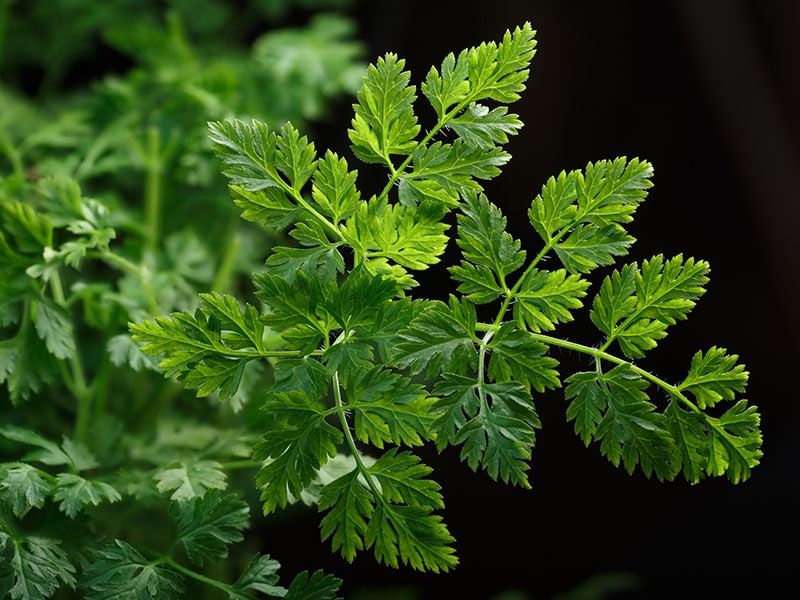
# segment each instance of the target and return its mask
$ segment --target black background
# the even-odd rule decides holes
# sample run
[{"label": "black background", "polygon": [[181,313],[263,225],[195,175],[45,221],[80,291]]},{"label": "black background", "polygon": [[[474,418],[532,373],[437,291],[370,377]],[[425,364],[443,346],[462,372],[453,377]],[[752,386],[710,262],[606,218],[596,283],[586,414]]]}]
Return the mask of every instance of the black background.
[{"label": "black background", "polygon": [[[764,435],[764,458],[749,480],[736,486],[724,479],[711,479],[694,486],[678,481],[663,483],[613,467],[593,445],[586,449],[565,420],[563,395],[559,390],[536,398],[542,421],[530,473],[531,491],[492,482],[484,472],[473,473],[453,452],[425,455],[443,489],[446,505],[443,515],[456,539],[460,565],[447,574],[422,574],[377,566],[368,552],[349,564],[330,556],[328,543],[320,543],[316,520],[302,510],[287,515],[266,536],[281,549],[282,571],[321,567],[345,579],[345,598],[500,598],[540,599],[571,598],[740,598],[790,597],[797,593],[799,472],[797,383],[799,326],[798,218],[800,103],[800,3],[788,1],[699,0],[649,1],[492,1],[474,2],[366,1],[355,12],[372,61],[387,51],[406,59],[416,85],[448,52],[502,38],[504,31],[530,20],[539,40],[526,93],[512,108],[526,125],[507,147],[513,157],[501,176],[486,186],[487,196],[504,209],[511,231],[532,249],[537,242],[524,213],[548,177],[596,160],[636,156],[654,163],[654,185],[630,229],[637,240],[629,257],[639,261],[658,253],[706,258],[712,266],[708,290],[686,322],[678,323],[645,363],[667,381],[681,379],[694,352],[717,344],[740,356],[751,374],[747,398],[759,407]],[[584,311],[567,330],[571,339],[588,343],[599,341]],[[434,269],[425,282],[444,295],[444,271]],[[561,355],[562,373],[581,358]],[[584,595],[568,595],[589,581]],[[332,145],[347,141],[330,132]],[[296,557],[284,545],[294,539]],[[336,127],[350,118],[348,106]]]}]

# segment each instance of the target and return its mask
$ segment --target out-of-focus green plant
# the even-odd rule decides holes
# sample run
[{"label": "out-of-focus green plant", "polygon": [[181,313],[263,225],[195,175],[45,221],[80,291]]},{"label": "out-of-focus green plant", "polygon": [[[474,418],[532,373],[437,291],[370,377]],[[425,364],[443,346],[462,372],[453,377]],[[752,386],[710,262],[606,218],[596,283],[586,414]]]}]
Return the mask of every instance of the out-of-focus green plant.
[{"label": "out-of-focus green plant", "polygon": [[[248,394],[271,380],[269,371],[255,368],[242,377],[240,390],[225,403],[188,403],[181,387],[163,379],[127,334],[127,322],[171,311],[194,309],[200,291],[235,292],[262,263],[269,245],[252,243],[258,226],[241,220],[230,201],[207,135],[207,122],[222,118],[264,118],[277,127],[290,120],[312,126],[327,116],[331,104],[355,92],[366,69],[353,21],[337,10],[346,2],[252,2],[248,3],[204,2],[140,2],[98,3],[78,0],[38,3],[0,1],[0,74],[0,487],[0,598],[45,598],[172,597],[182,589],[202,597],[203,589],[221,588],[233,599],[261,595],[332,598],[339,581],[323,573],[300,574],[285,588],[278,585],[277,563],[248,543],[233,546],[250,529],[251,449],[257,436],[252,427],[263,419]],[[305,24],[289,27],[283,19],[289,8],[307,10]],[[113,567],[124,556],[127,569]],[[110,63],[100,50],[115,53]]]}]

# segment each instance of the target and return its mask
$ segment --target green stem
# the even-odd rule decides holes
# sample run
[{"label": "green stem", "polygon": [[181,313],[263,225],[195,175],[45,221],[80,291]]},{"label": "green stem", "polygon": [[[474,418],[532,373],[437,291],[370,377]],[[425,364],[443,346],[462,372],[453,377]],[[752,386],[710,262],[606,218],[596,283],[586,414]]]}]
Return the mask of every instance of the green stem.
[{"label": "green stem", "polygon": [[161,225],[161,184],[162,164],[160,131],[154,126],[149,128],[147,132],[145,162],[145,195],[144,199],[147,230],[147,248],[148,256],[143,258],[154,258],[157,254]]},{"label": "green stem", "polygon": [[363,461],[358,451],[356,443],[346,416],[346,407],[342,397],[338,370],[333,375],[332,381],[335,403],[335,408],[339,418],[342,430],[353,457],[356,462],[360,473],[362,473],[374,496],[377,500],[382,501],[383,497],[381,491],[369,473],[367,465]]},{"label": "green stem", "polygon": [[[87,381],[79,352],[77,348],[77,340],[75,340],[76,349],[69,358],[69,378],[65,379],[65,383],[69,386],[78,403],[74,433],[75,439],[79,441],[84,439],[87,433],[92,411],[93,392]],[[55,302],[63,308],[67,308],[67,304],[59,272],[55,271],[50,278],[50,286]]]},{"label": "green stem", "polygon": [[0,126],[0,150],[8,159],[12,167],[14,175],[18,176],[19,178],[24,179],[25,173],[21,155],[12,143],[11,138],[5,126]]},{"label": "green stem", "polygon": [[150,275],[150,269],[144,264],[138,265],[123,257],[107,250],[100,252],[92,251],[87,253],[87,257],[99,259],[130,273],[137,277],[140,281],[145,294],[147,304],[147,308],[151,315],[157,315],[160,313],[154,288],[153,288]]},{"label": "green stem", "polygon": [[233,269],[241,245],[241,241],[235,230],[228,236],[228,242],[225,247],[224,253],[212,283],[211,290],[223,293],[228,290],[232,289]]},{"label": "green stem", "polygon": [[184,575],[205,584],[216,588],[222,590],[227,593],[231,593],[234,589],[232,585],[214,579],[201,574],[186,567],[177,562],[167,555],[150,550],[148,551],[158,559],[151,564],[155,565],[160,563],[165,564]]}]

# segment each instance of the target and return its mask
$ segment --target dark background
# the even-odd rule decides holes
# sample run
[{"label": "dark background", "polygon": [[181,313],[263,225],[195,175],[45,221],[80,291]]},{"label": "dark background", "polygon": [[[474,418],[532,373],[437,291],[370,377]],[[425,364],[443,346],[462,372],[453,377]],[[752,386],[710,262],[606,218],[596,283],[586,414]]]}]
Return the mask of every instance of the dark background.
[{"label": "dark background", "polygon": [[[531,466],[532,491],[507,487],[459,463],[456,452],[426,456],[446,499],[444,518],[456,539],[461,563],[452,573],[423,575],[377,567],[367,552],[350,565],[330,557],[328,543],[320,543],[316,523],[301,511],[273,533],[297,540],[298,557],[279,556],[286,572],[319,564],[344,579],[346,598],[365,597],[365,588],[378,590],[376,598],[526,598],[741,598],[791,596],[797,593],[800,482],[797,385],[799,325],[798,213],[800,116],[800,3],[795,1],[687,0],[637,2],[573,0],[422,2],[363,1],[356,12],[372,61],[389,50],[405,58],[415,84],[449,52],[501,38],[504,31],[530,20],[537,33],[538,46],[526,92],[512,107],[526,125],[507,147],[514,157],[499,178],[486,185],[487,196],[505,210],[512,232],[532,249],[537,242],[524,213],[548,177],[596,160],[636,156],[653,162],[655,184],[630,229],[637,240],[630,257],[638,262],[657,253],[705,258],[712,266],[708,290],[686,322],[678,323],[645,363],[666,380],[680,381],[694,352],[717,344],[739,355],[751,373],[747,399],[760,408],[765,456],[748,481],[735,486],[725,479],[710,479],[693,487],[681,481],[663,483],[613,467],[593,445],[586,449],[565,421],[562,392],[537,397],[537,409],[543,422]],[[595,343],[598,339],[584,311],[569,332],[572,340]],[[442,270],[427,279],[433,286],[444,279]],[[405,585],[405,594],[389,591]]]}]

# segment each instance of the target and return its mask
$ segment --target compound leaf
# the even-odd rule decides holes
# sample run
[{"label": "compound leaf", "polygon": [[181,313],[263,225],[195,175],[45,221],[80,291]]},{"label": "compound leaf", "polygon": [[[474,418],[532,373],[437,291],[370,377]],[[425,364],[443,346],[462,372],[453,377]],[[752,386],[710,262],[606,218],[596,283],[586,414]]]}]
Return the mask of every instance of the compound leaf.
[{"label": "compound leaf", "polygon": [[309,575],[307,571],[302,571],[295,576],[283,600],[342,600],[337,594],[342,584],[342,580],[331,575],[326,574],[320,570],[318,570]]},{"label": "compound leaf", "polygon": [[409,85],[410,73],[404,69],[406,61],[398,58],[396,54],[388,53],[369,66],[361,88],[357,95],[358,102],[354,105],[355,115],[352,121],[352,127],[348,131],[353,153],[364,162],[392,165],[391,155],[407,155],[413,152],[420,128],[413,110],[413,104],[416,97],[415,86]]},{"label": "compound leaf", "polygon": [[608,336],[606,346],[616,339],[625,355],[631,358],[641,358],[647,350],[656,346],[657,340],[667,336],[666,329],[678,320],[685,319],[699,297],[705,293],[709,263],[691,258],[684,260],[680,254],[666,261],[661,254],[643,262],[640,270],[635,263],[628,265],[606,277],[598,294],[595,298],[590,316],[595,325]]},{"label": "compound leaf", "polygon": [[13,537],[5,531],[0,531],[0,558],[3,558],[3,566],[0,566],[0,591],[4,591],[13,600],[43,600],[52,596],[63,584],[74,588],[76,569],[59,539],[36,535]]},{"label": "compound leaf", "polygon": [[461,301],[451,295],[448,306],[439,301],[431,301],[425,309],[414,319],[409,327],[400,334],[401,341],[395,350],[393,360],[397,365],[409,368],[413,374],[425,371],[428,376],[445,371],[460,373],[477,366],[477,350],[476,346],[479,342],[474,333],[477,319],[474,306],[467,300]]},{"label": "compound leaf", "polygon": [[263,406],[269,420],[265,427],[263,439],[255,448],[254,459],[265,461],[256,478],[256,483],[261,490],[264,514],[272,513],[278,506],[285,507],[290,497],[299,498],[304,488],[308,486],[328,459],[337,453],[337,444],[342,443],[343,433],[325,421],[325,409],[316,399],[301,391],[291,391],[273,394]]},{"label": "compound leaf", "polygon": [[56,477],[55,487],[53,496],[54,500],[60,502],[59,509],[69,517],[74,519],[81,510],[88,504],[96,506],[105,501],[113,504],[121,499],[121,495],[114,487],[107,483],[100,481],[86,479],[78,475],[70,473],[59,473]]},{"label": "compound leaf", "polygon": [[459,562],[451,544],[455,541],[442,521],[441,516],[433,514],[428,506],[393,504],[386,502],[379,502],[371,516],[365,539],[368,548],[373,546],[375,556],[379,562],[398,569],[400,562],[418,571],[447,572]]},{"label": "compound leaf", "polygon": [[253,590],[272,597],[286,598],[287,589],[277,585],[279,578],[277,574],[280,564],[268,555],[256,554],[251,560],[245,570],[233,584],[228,592],[228,600],[251,600],[252,596],[248,590]]},{"label": "compound leaf", "polygon": [[712,347],[705,353],[698,351],[693,357],[688,375],[678,387],[680,391],[692,393],[696,400],[698,405],[701,409],[714,406],[718,401],[734,399],[736,393],[744,392],[748,378],[748,373],[743,365],[737,363],[738,355],[727,355],[724,348]]},{"label": "compound leaf", "polygon": [[48,474],[26,463],[7,463],[0,465],[0,504],[9,506],[14,515],[21,518],[32,508],[42,508],[47,496],[51,493],[53,485]]},{"label": "compound leaf", "polygon": [[205,495],[208,490],[224,490],[227,486],[227,480],[221,464],[215,461],[207,460],[201,460],[191,463],[180,462],[177,466],[168,466],[160,469],[153,475],[158,491],[162,493],[172,491],[170,499],[177,502],[181,502]]},{"label": "compound leaf", "polygon": [[85,592],[85,600],[105,600],[112,598],[123,600],[140,600],[146,598],[157,598],[165,600],[178,600],[183,597],[184,588],[181,575],[159,563],[148,560],[129,544],[120,540],[115,540],[114,544],[106,546],[96,551],[97,558],[86,568],[80,582],[80,586]]},{"label": "compound leaf", "polygon": [[237,494],[222,494],[214,489],[201,497],[195,497],[184,502],[173,502],[170,506],[170,519],[176,526],[176,543],[183,545],[190,561],[201,567],[206,560],[215,561],[227,557],[229,544],[243,540],[242,530],[249,525],[249,507]]}]

